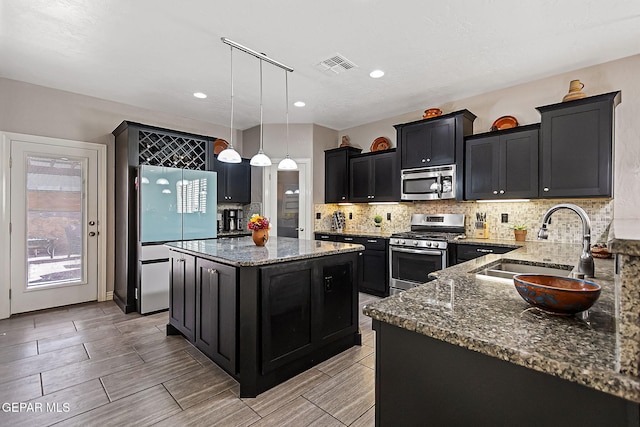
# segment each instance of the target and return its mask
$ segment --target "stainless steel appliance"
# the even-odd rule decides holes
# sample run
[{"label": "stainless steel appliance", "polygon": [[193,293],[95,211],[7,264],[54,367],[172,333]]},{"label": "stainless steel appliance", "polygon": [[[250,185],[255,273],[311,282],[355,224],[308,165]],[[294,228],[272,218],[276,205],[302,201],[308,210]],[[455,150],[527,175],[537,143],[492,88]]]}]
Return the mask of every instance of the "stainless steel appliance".
[{"label": "stainless steel appliance", "polygon": [[465,230],[464,224],[465,218],[464,214],[411,214],[411,232],[393,234],[390,238],[389,265],[390,283],[390,293],[395,294],[430,281],[429,274],[435,271],[445,268],[449,265],[449,259],[447,253],[448,241],[459,235],[464,234]]},{"label": "stainless steel appliance", "polygon": [[223,231],[234,231],[238,230],[238,225],[239,227],[238,220],[239,220],[238,209],[223,209]]},{"label": "stainless steel appliance", "polygon": [[401,171],[401,200],[425,200],[454,199],[456,196],[456,165],[448,165],[446,166],[431,167],[412,169],[406,169]]}]

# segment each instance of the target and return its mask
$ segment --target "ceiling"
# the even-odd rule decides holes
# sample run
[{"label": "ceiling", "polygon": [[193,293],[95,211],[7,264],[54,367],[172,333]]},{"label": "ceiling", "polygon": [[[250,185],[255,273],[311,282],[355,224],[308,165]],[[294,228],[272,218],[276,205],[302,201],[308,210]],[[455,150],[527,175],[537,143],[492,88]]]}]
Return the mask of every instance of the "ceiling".
[{"label": "ceiling", "polygon": [[[167,0],[1,0],[0,5],[0,77],[12,79],[160,111],[226,126],[230,124],[230,47],[222,43],[220,37],[227,37],[295,69],[289,76],[289,101],[306,101],[306,108],[290,107],[290,123],[316,123],[336,131],[564,72],[640,53],[640,0],[535,0],[516,2],[511,0],[441,1],[328,0],[313,2],[274,0],[269,1]],[[246,129],[259,123],[259,60],[245,53],[234,52],[235,128]],[[263,95],[264,123],[285,123],[285,71],[264,62]],[[316,64],[338,53],[358,66],[340,74],[319,69]],[[385,70],[385,77],[373,80],[368,73],[375,69]],[[203,101],[192,96],[197,90],[209,95]]]}]

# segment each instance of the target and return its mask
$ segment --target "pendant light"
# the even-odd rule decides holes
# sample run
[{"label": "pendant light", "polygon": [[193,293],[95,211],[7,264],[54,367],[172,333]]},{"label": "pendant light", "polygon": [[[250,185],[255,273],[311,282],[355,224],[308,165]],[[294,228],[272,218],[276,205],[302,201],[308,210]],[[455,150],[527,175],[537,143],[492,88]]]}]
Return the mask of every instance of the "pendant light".
[{"label": "pendant light", "polygon": [[233,46],[231,46],[231,53],[230,57],[231,69],[231,112],[230,135],[229,146],[218,154],[217,160],[222,162],[229,163],[241,163],[242,160],[240,155],[233,147],[233,137],[234,131],[233,127],[234,111],[234,88],[233,81],[234,83],[233,74]]},{"label": "pendant light", "polygon": [[285,70],[285,88],[286,110],[286,145],[287,153],[284,159],[279,162],[278,167],[279,170],[297,170],[298,168],[297,164],[294,160],[290,158],[289,151],[289,127],[288,90],[288,72],[289,71]]},{"label": "pendant light", "polygon": [[250,163],[253,167],[254,166],[264,167],[272,165],[271,159],[264,153],[263,148],[263,84],[262,59],[260,59],[260,145],[258,153],[251,158]]}]

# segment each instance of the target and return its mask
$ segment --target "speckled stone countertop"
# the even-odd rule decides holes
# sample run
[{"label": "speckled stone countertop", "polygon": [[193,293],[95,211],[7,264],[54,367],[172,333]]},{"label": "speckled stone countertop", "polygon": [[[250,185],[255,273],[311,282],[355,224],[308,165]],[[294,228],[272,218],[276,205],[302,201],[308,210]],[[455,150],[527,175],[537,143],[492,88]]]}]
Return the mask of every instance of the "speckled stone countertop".
[{"label": "speckled stone countertop", "polygon": [[613,253],[621,253],[627,255],[640,256],[640,220],[634,220],[630,219],[622,220],[618,219],[613,221],[609,231],[608,242],[609,251]]},{"label": "speckled stone countertop", "polygon": [[249,236],[252,234],[252,230],[237,230],[235,231],[221,231],[217,233],[217,237],[220,238],[232,237]]},{"label": "speckled stone countertop", "polygon": [[197,240],[167,243],[166,246],[222,263],[235,266],[254,266],[272,264],[289,261],[299,260],[364,250],[364,246],[356,244],[310,240],[271,236],[264,247],[259,247],[255,245],[251,237],[238,237],[219,239]]},{"label": "speckled stone countertop", "polygon": [[392,234],[388,232],[380,232],[358,231],[353,231],[347,230],[349,231],[338,232],[334,230],[315,230],[314,233],[333,235],[340,236],[368,237],[375,237],[386,238],[388,239]]},{"label": "speckled stone countertop", "polygon": [[602,286],[601,296],[591,309],[584,313],[568,317],[548,315],[529,306],[519,295],[512,284],[480,279],[470,272],[484,265],[504,259],[530,263],[545,263],[574,266],[579,259],[580,245],[539,242],[526,242],[521,248],[503,255],[492,254],[433,273],[439,279],[365,306],[364,314],[384,322],[506,361],[552,375],[636,402],[640,402],[640,378],[620,373],[620,341],[616,332],[618,321],[615,314],[614,263],[612,259],[595,259],[596,278],[592,280]]}]

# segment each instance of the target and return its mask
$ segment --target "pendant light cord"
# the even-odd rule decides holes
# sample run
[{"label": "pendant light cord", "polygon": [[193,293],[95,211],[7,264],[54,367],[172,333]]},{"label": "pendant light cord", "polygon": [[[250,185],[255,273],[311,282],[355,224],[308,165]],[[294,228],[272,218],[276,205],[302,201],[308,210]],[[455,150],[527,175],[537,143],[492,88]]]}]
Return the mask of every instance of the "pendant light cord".
[{"label": "pendant light cord", "polygon": [[231,80],[231,112],[230,135],[230,140],[229,147],[233,149],[233,136],[234,130],[233,132],[234,112],[234,85],[233,62],[233,51],[234,49],[232,45],[230,48],[231,52],[230,58]]},{"label": "pendant light cord", "polygon": [[288,99],[289,99],[288,92],[288,72],[289,71],[285,70],[285,83],[286,89],[285,87],[286,113],[286,145],[287,151],[286,155],[289,156],[289,111],[288,104],[289,106]]},{"label": "pendant light cord", "polygon": [[263,62],[261,58],[260,61],[260,151],[258,152],[262,153],[263,151],[263,69],[262,64]]}]

